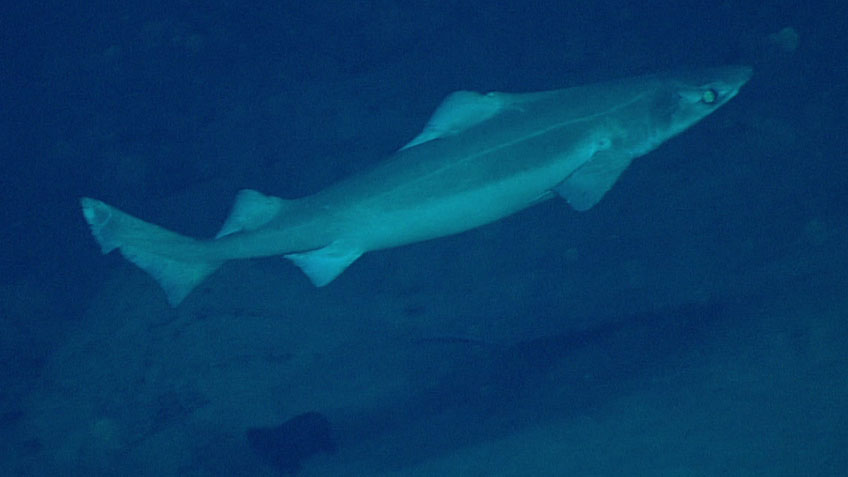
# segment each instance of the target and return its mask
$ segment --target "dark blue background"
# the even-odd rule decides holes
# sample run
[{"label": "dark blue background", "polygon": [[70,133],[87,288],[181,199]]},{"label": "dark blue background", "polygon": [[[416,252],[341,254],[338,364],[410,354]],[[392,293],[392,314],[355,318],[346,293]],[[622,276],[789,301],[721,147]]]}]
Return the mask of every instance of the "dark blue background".
[{"label": "dark blue background", "polygon": [[[638,273],[654,293],[695,287],[686,277],[701,276],[712,297],[793,289],[788,283],[843,283],[848,203],[848,40],[848,4],[836,0],[807,2],[522,2],[396,2],[387,0],[366,2],[56,2],[0,6],[0,218],[0,268],[2,272],[3,356],[16,369],[5,372],[7,380],[33,379],[64,331],[75,326],[105,280],[123,261],[101,257],[79,213],[79,196],[99,198],[146,219],[198,237],[215,234],[238,188],[250,187],[287,198],[309,194],[390,154],[416,133],[443,96],[457,89],[516,91],[541,90],[684,67],[741,63],[754,65],[755,77],[725,109],[633,166],[598,208],[579,215],[552,201],[485,232],[383,253],[350,269],[366,287],[391,287],[393,267],[425,262],[442,276],[444,288],[525,266],[538,276],[538,297],[520,306],[541,315],[552,310],[545,286],[555,289],[564,251],[579,246],[584,258],[571,273],[584,277],[587,293],[608,283],[611,266],[635,255],[650,264]],[[624,302],[600,303],[588,296],[579,314],[585,316],[649,309],[637,291]],[[807,269],[763,271],[761,265],[801,245],[812,245]],[[798,50],[786,51],[770,36],[789,26],[801,36]],[[655,266],[678,273],[670,284],[661,276],[645,278]],[[476,246],[493,251],[476,262],[466,257]]]}]

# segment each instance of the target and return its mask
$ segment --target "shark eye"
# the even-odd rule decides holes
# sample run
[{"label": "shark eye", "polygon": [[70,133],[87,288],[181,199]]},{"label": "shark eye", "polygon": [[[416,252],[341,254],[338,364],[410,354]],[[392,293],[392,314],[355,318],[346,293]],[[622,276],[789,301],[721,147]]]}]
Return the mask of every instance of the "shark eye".
[{"label": "shark eye", "polygon": [[706,90],[702,94],[701,101],[706,104],[712,104],[716,102],[718,98],[718,93],[713,89],[711,88]]}]

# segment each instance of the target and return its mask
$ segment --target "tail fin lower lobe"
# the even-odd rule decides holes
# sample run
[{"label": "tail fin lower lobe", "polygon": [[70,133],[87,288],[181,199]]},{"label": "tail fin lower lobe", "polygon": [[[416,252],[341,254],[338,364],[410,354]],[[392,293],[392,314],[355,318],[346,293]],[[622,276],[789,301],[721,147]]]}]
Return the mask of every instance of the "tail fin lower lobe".
[{"label": "tail fin lower lobe", "polygon": [[169,247],[191,245],[194,240],[153,224],[141,220],[95,199],[82,198],[81,203],[83,214],[104,255],[117,248],[124,257],[148,273],[158,282],[165,292],[169,303],[176,307],[191,291],[223,263],[175,258],[173,253],[169,253]]}]

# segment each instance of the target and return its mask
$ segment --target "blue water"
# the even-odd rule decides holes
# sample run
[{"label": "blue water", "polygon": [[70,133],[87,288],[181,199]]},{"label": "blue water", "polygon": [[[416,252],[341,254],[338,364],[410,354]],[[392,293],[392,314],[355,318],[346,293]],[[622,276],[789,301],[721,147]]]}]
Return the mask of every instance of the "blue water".
[{"label": "blue water", "polygon": [[[327,420],[336,449],[302,458],[298,475],[842,475],[848,467],[848,272],[848,62],[848,5],[844,2],[564,2],[376,2],[90,2],[83,6],[57,2],[0,6],[0,271],[0,471],[5,475],[275,475],[285,470],[249,443],[247,429],[276,427],[305,412],[318,413]],[[598,206],[582,214],[552,200],[490,226],[435,241],[365,255],[329,287],[315,290],[293,266],[277,258],[228,263],[176,309],[169,308],[155,282],[115,254],[102,257],[79,212],[78,196],[94,196],[151,221],[193,236],[214,236],[238,189],[249,187],[282,197],[304,196],[376,163],[414,137],[443,97],[456,89],[517,92],[552,89],[666,70],[733,63],[752,64],[756,74],[733,101],[688,131],[635,162]]]}]

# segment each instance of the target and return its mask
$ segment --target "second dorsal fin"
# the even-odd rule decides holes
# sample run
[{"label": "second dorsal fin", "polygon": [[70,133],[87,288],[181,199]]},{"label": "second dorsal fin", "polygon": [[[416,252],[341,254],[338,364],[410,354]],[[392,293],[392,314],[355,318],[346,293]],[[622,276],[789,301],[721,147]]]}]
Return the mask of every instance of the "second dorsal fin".
[{"label": "second dorsal fin", "polygon": [[229,216],[216,236],[218,238],[238,232],[255,230],[266,224],[291,202],[277,197],[266,195],[251,189],[242,189],[237,195]]}]

